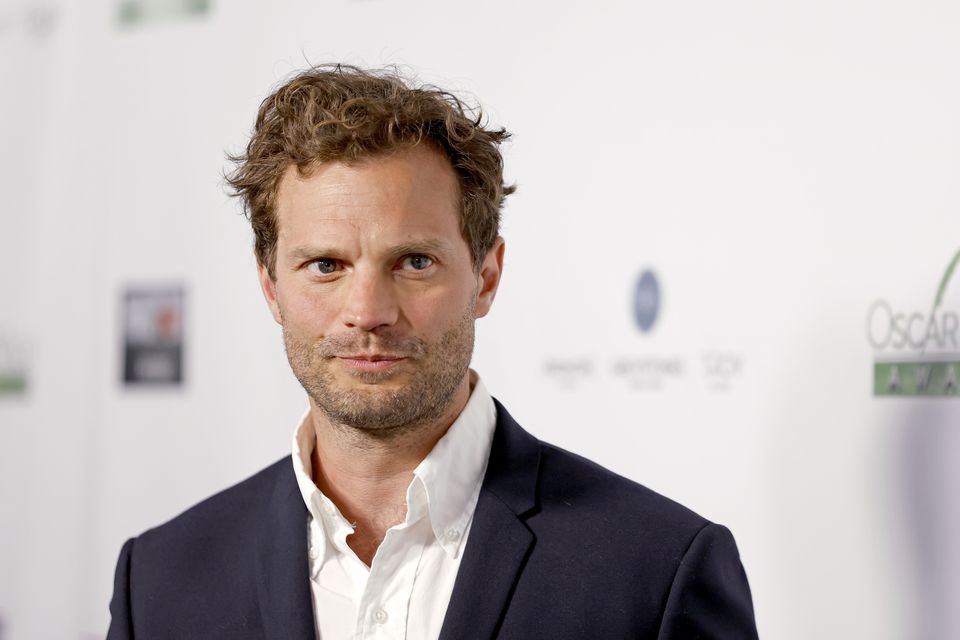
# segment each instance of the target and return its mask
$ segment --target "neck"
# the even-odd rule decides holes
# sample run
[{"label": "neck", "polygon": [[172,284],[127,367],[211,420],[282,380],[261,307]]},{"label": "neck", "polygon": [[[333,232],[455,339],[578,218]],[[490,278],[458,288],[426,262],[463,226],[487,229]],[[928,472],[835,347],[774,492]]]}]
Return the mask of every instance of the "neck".
[{"label": "neck", "polygon": [[432,422],[398,429],[387,435],[368,432],[332,422],[311,400],[311,419],[316,435],[316,444],[311,458],[314,483],[340,510],[344,517],[354,525],[355,531],[346,541],[368,567],[388,528],[404,521],[406,517],[406,491],[412,480],[414,470],[429,453],[464,409],[470,394],[469,378],[465,377],[449,406],[440,418]]}]

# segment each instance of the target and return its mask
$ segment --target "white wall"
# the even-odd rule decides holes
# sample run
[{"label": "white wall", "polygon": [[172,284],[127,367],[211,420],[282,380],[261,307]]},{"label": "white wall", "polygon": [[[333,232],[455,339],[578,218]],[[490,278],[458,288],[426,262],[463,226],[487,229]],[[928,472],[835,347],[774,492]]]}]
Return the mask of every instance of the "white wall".
[{"label": "white wall", "polygon": [[[470,5],[420,1],[216,2],[208,16],[119,28],[113,1],[4,0],[0,13],[0,336],[18,336],[32,344],[29,390],[24,397],[0,397],[0,611],[6,640],[99,637],[106,628],[114,562],[124,539],[160,522],[286,453],[291,429],[305,404],[256,285],[249,229],[220,183],[224,152],[241,149],[259,103],[273,85],[309,61],[407,64],[425,80],[474,93],[516,139],[505,149],[508,177],[520,183],[505,212],[507,272],[493,315],[481,322],[475,366],[519,421],[536,435],[581,453],[678,500],[734,530],[753,589],[761,636],[779,638],[958,638],[958,520],[959,400],[872,397],[874,352],[864,330],[867,310],[879,298],[905,311],[928,311],[944,270],[960,244],[960,83],[960,7],[948,2],[515,3],[498,0]],[[119,294],[129,284],[183,282],[187,291],[187,370],[182,390],[130,390],[119,384]],[[660,315],[652,333],[641,333],[630,316],[634,283],[649,267],[663,287]],[[619,370],[665,363],[680,367],[680,374],[627,379]],[[725,382],[712,373],[718,356],[740,365]],[[953,284],[942,308],[960,312],[960,284]]]}]

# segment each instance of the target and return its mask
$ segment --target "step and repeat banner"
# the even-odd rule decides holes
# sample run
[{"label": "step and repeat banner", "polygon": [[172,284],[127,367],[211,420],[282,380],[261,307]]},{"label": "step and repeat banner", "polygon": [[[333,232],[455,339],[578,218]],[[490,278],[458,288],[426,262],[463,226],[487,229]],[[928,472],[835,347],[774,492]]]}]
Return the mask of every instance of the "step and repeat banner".
[{"label": "step and repeat banner", "polygon": [[391,64],[482,104],[491,122],[515,134],[504,149],[507,178],[519,187],[504,209],[505,273],[494,311],[480,322],[473,366],[525,429],[682,502],[734,531],[751,584],[762,638],[943,639],[960,637],[960,275],[960,9],[953,3],[757,2],[489,2],[471,5],[425,0],[222,1],[210,0],[3,0],[0,4],[0,465],[0,640],[95,639],[106,632],[114,566],[122,542],[283,456],[307,401],[285,362],[281,337],[259,293],[248,224],[224,188],[225,155],[243,149],[260,101],[288,75],[313,63]]}]

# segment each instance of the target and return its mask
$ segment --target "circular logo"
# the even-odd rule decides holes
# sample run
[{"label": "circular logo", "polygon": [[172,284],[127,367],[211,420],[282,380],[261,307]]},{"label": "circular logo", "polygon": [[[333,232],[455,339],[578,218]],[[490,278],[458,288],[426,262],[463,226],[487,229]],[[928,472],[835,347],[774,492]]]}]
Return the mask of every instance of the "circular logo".
[{"label": "circular logo", "polygon": [[657,278],[651,270],[645,270],[638,279],[635,287],[633,304],[634,318],[640,330],[645,333],[652,329],[657,319],[661,301],[660,287]]}]

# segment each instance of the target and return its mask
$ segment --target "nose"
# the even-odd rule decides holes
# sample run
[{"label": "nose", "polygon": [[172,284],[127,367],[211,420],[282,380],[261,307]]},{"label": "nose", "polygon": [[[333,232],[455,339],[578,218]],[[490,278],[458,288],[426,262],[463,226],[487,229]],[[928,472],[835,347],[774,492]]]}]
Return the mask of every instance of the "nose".
[{"label": "nose", "polygon": [[349,276],[348,288],[342,312],[342,320],[345,326],[371,332],[379,327],[390,326],[396,323],[399,315],[399,306],[389,275],[372,271],[368,272],[357,269]]}]

